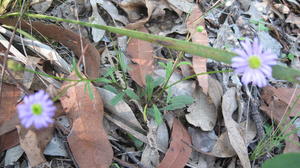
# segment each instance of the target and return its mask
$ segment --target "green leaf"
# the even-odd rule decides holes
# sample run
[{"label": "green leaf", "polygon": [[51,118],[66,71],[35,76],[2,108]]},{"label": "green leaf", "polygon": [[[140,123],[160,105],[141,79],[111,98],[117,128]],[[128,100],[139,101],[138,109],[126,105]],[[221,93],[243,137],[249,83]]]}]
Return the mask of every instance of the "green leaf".
[{"label": "green leaf", "polygon": [[116,96],[111,99],[110,103],[111,105],[115,105],[122,100],[125,94],[124,92],[120,92],[122,93],[118,93]]},{"label": "green leaf", "polygon": [[164,78],[162,77],[158,77],[158,78],[154,80],[154,83],[153,81],[154,88],[159,86],[164,82]]},{"label": "green leaf", "polygon": [[131,140],[131,142],[132,140],[134,144],[137,149],[140,149],[143,145],[144,143],[132,135],[131,134],[127,134],[128,136]]},{"label": "green leaf", "polygon": [[128,97],[134,100],[139,100],[139,96],[137,96],[135,92],[131,89],[129,88],[128,88],[125,90],[124,91]]},{"label": "green leaf", "polygon": [[86,82],[86,84],[88,91],[89,96],[92,101],[94,98],[94,94],[91,88],[91,82]]},{"label": "green leaf", "polygon": [[158,62],[158,64],[162,67],[166,69],[166,67],[167,67],[165,63],[161,62]]},{"label": "green leaf", "polygon": [[150,101],[151,100],[154,88],[154,82],[152,76],[148,75],[146,77],[146,97],[147,101]]},{"label": "green leaf", "polygon": [[119,51],[117,55],[118,60],[122,71],[125,73],[126,73],[128,69],[128,65],[125,60],[125,56],[123,52]]},{"label": "green leaf", "polygon": [[81,74],[81,73],[78,68],[77,65],[76,61],[77,60],[73,59],[72,64],[72,72],[74,70],[78,78],[79,76],[80,79],[84,79]]},{"label": "green leaf", "polygon": [[180,103],[188,105],[188,104],[192,104],[194,101],[193,97],[185,95],[181,95],[179,96],[175,96],[171,98],[170,102],[173,103]]},{"label": "green leaf", "polygon": [[284,167],[291,168],[299,168],[300,162],[300,153],[288,153],[284,154],[278,155],[271,159],[264,162],[262,166],[262,168],[286,168]]},{"label": "green leaf", "polygon": [[192,65],[190,62],[185,61],[178,63],[176,66],[176,68],[182,65]]},{"label": "green leaf", "polygon": [[154,119],[159,126],[163,121],[163,118],[161,113],[155,104],[153,104],[152,107],[152,109],[154,113]]},{"label": "green leaf", "polygon": [[167,110],[172,110],[181,109],[194,102],[194,99],[190,96],[183,95],[181,96],[177,96],[171,97],[169,101],[167,100],[169,103],[164,109]]},{"label": "green leaf", "polygon": [[292,61],[294,60],[295,57],[296,56],[291,53],[290,52],[287,56],[288,59]]},{"label": "green leaf", "polygon": [[94,81],[96,82],[103,83],[112,83],[112,81],[106,78],[102,77],[103,78],[98,78]]},{"label": "green leaf", "polygon": [[168,105],[163,109],[168,110],[174,110],[181,109],[187,106],[185,105],[187,104],[179,103],[173,103]]},{"label": "green leaf", "polygon": [[103,88],[116,94],[120,93],[119,92],[116,88],[111,85],[105,85]]},{"label": "green leaf", "polygon": [[167,99],[166,103],[170,103],[171,99],[173,96],[172,90],[170,89],[171,88],[167,89]]},{"label": "green leaf", "polygon": [[172,69],[173,65],[173,63],[172,62],[168,62],[165,70],[166,70],[166,74],[165,79],[168,79],[171,75],[172,71],[173,67]]}]

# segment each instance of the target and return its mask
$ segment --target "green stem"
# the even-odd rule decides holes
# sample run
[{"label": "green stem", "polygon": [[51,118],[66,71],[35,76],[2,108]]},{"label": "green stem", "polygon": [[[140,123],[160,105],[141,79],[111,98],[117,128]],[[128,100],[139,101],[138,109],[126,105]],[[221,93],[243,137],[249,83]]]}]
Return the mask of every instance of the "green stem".
[{"label": "green stem", "polygon": [[[230,65],[232,57],[237,55],[234,53],[223,50],[201,45],[194,43],[167,37],[159,36],[137,31],[120,28],[109,26],[94,24],[73,20],[66,19],[38,14],[25,13],[24,16],[31,17],[31,18],[48,19],[70,23],[78,24],[84,26],[96,28],[131,37],[157,44],[161,45],[165,47],[178,50],[183,51],[190,54],[212,59],[216,61],[222,62]],[[272,74],[274,78],[282,80],[286,80],[291,82],[300,83],[300,71],[295,69],[279,65],[276,65],[271,68],[273,69]],[[3,18],[10,16],[18,16],[21,14],[18,12],[16,13],[12,13],[0,16],[0,18]]]},{"label": "green stem", "polygon": [[185,80],[191,79],[197,76],[202,75],[208,74],[221,73],[232,72],[234,71],[230,69],[230,70],[213,71],[206,72],[194,74],[195,75],[188,76],[171,84],[164,89],[168,89],[177,84]]}]

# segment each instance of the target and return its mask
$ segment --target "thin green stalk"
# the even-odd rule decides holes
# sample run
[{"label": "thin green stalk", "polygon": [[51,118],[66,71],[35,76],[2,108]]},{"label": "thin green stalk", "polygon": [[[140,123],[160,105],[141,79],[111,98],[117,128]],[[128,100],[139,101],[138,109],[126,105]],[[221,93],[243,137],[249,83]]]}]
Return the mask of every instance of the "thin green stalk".
[{"label": "thin green stalk", "polygon": [[[84,26],[92,27],[108,31],[115,33],[124,35],[153,43],[161,45],[168,48],[175,49],[188,53],[199,56],[212,59],[216,61],[223,62],[230,65],[232,57],[237,55],[234,53],[223,50],[201,45],[194,43],[167,37],[159,36],[137,31],[120,28],[109,26],[94,24],[73,20],[66,19],[38,14],[25,13],[24,16],[31,17],[31,18],[48,19],[70,23],[78,24]],[[273,69],[272,74],[273,77],[280,80],[286,80],[291,82],[300,83],[300,71],[295,69],[286,67],[281,65],[275,65],[271,68]],[[18,12],[16,13],[12,13],[1,16],[0,17],[1,18],[12,16],[18,16],[21,14]],[[4,22],[4,20],[0,18],[0,22]]]},{"label": "thin green stalk", "polygon": [[212,74],[217,73],[221,73],[232,72],[234,71],[230,69],[230,70],[213,71],[206,72],[194,74],[195,75],[188,76],[171,84],[164,89],[168,89],[177,84],[185,80],[187,80],[191,79],[200,75]]}]

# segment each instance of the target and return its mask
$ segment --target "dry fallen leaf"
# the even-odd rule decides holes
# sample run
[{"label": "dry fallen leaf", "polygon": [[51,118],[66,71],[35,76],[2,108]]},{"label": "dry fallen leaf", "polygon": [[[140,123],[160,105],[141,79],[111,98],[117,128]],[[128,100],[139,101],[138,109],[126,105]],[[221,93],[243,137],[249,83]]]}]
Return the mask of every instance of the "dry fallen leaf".
[{"label": "dry fallen leaf", "polygon": [[15,108],[19,98],[20,98],[21,92],[16,86],[9,84],[3,83],[2,86],[2,94],[0,98],[0,107],[1,111],[0,120],[0,152],[1,152],[14,146],[18,144],[19,143],[18,138],[17,132],[15,129],[15,127],[18,122],[16,114],[16,108]]},{"label": "dry fallen leaf", "polygon": [[[51,5],[53,0],[38,0],[38,3],[37,1],[31,2],[32,6],[33,9],[37,12],[43,14],[48,10]],[[33,3],[35,4],[32,4]]]},{"label": "dry fallen leaf", "polygon": [[[106,24],[106,23],[101,16],[98,11],[97,2],[96,0],[90,0],[90,3],[92,7],[92,14],[89,18],[89,21],[93,24],[107,25]],[[92,33],[93,41],[95,42],[99,42],[103,37],[105,33],[105,30],[98,29],[96,28],[92,28],[92,32],[90,33]]]},{"label": "dry fallen leaf", "polygon": [[205,131],[210,131],[214,128],[217,118],[217,111],[213,103],[209,101],[209,100],[205,94],[198,88],[195,92],[194,94],[195,102],[192,104],[190,106],[187,110],[188,110],[189,114],[186,114],[185,116],[188,122],[193,125],[200,128]]},{"label": "dry fallen leaf", "polygon": [[[90,83],[90,87],[93,94],[93,99],[90,98],[88,93],[85,90],[85,83],[82,82],[72,87],[68,88],[65,95],[61,97],[61,103],[68,115],[72,121],[72,128],[70,133],[68,136],[68,140],[70,148],[79,167],[91,167],[106,168],[110,166],[112,161],[113,154],[111,145],[108,140],[106,133],[103,127],[103,117],[104,113],[103,104],[100,95],[94,86]],[[69,82],[65,82],[62,88],[65,88],[69,85],[75,83]],[[75,74],[71,74],[68,78],[76,79]]]},{"label": "dry fallen leaf", "polygon": [[192,151],[192,148],[190,147],[191,143],[191,139],[187,131],[184,127],[180,122],[179,120],[175,119],[174,119],[171,137],[170,147],[166,153],[164,158],[159,165],[158,168],[183,168],[186,164],[188,161]]},{"label": "dry fallen leaf", "polygon": [[198,6],[196,5],[195,4],[190,2],[187,0],[167,0],[169,3],[173,5],[177,8],[184,12],[189,13],[191,12],[194,6]]},{"label": "dry fallen leaf", "polygon": [[[200,26],[205,27],[205,24],[204,19],[201,18],[202,14],[201,10],[199,9],[198,5],[195,5],[192,12],[191,13],[187,20],[187,27],[190,33],[191,33],[192,42],[204,45],[208,45],[208,37],[207,33],[205,29],[201,32],[199,32],[197,31],[197,27]],[[193,56],[193,67],[196,74],[200,73],[204,73],[207,72],[207,66],[206,68],[207,58],[203,58],[198,56]],[[208,76],[207,74],[205,75],[198,75],[197,77],[199,84],[203,90],[204,94],[208,94]]]},{"label": "dry fallen leaf", "polygon": [[[79,58],[82,54],[81,50],[80,37],[79,35],[73,32],[55,25],[53,24],[46,24],[39,22],[30,22],[30,24],[23,20],[22,19],[21,25],[22,23],[22,30],[26,31],[26,30],[30,32],[35,30],[44,36],[55,40],[61,43],[67,47],[74,52],[77,57]],[[86,48],[85,53],[85,63],[89,66],[85,66],[85,70],[89,78],[98,78],[100,74],[100,59],[99,55],[100,55],[96,48],[87,40],[83,38],[82,41],[83,43],[83,47]],[[10,19],[6,18],[4,19],[0,19],[0,23],[12,26],[14,26],[17,20],[18,19]]]},{"label": "dry fallen leaf", "polygon": [[[283,126],[291,121],[289,117],[286,118],[285,122],[282,122],[283,118],[288,114],[286,113],[285,115],[287,108],[291,110],[288,106],[289,102],[294,103],[296,99],[296,97],[300,94],[300,90],[295,90],[295,88],[275,88],[270,86],[264,88],[262,93],[262,97],[264,100],[266,104],[264,104],[259,108],[263,111],[272,119],[278,124],[280,121]],[[290,135],[289,138],[285,138],[285,146],[284,153],[296,152],[300,152],[300,147],[296,144],[292,142],[298,142],[298,138],[296,132],[295,133]],[[296,105],[293,110],[292,108],[292,113],[291,112],[290,116],[299,116],[300,105],[297,101],[295,104]],[[294,125],[292,125],[286,130],[286,133],[291,132],[296,129]],[[292,97],[294,91],[296,91],[293,100],[290,100]]]},{"label": "dry fallen leaf", "polygon": [[209,86],[208,90],[208,94],[214,104],[217,109],[219,109],[217,108],[221,105],[221,101],[223,94],[223,89],[221,83],[217,80],[213,78],[210,75],[208,79]]},{"label": "dry fallen leaf", "polygon": [[102,8],[106,10],[106,11],[112,18],[113,19],[117,21],[119,21],[125,25],[127,25],[129,22],[127,18],[127,17],[124,16],[119,14],[119,12],[116,6],[111,1],[107,0],[97,0],[97,2]]},{"label": "dry fallen leaf", "polygon": [[237,109],[236,92],[236,88],[229,88],[225,93],[223,97],[222,106],[222,112],[226,128],[227,128],[229,140],[233,148],[236,152],[244,168],[251,168],[250,159],[249,161],[247,146],[246,138],[244,138],[240,131],[239,126],[233,119],[232,116],[233,112]]},{"label": "dry fallen leaf", "polygon": [[[220,137],[218,138],[216,143],[211,152],[206,154],[212,155],[218,157],[223,157],[225,158],[234,156],[236,153],[233,148],[229,139],[228,135],[228,131],[227,131],[223,133],[222,133]],[[256,127],[253,121],[245,122],[247,121],[240,123],[239,122],[238,127],[239,129],[244,140],[245,140],[246,146],[248,146],[252,141],[255,137],[257,133]]]},{"label": "dry fallen leaf", "polygon": [[25,152],[28,159],[31,167],[34,167],[39,165],[39,164],[47,162],[43,154],[44,150],[46,146],[50,141],[53,135],[54,128],[51,126],[47,128],[39,130],[31,129],[27,129],[20,126],[17,126],[17,128],[19,136],[20,145],[21,147]]},{"label": "dry fallen leaf", "polygon": [[[284,105],[283,108],[275,108],[275,107],[271,109],[274,113],[279,113],[281,116],[286,110],[286,109],[290,103],[289,109],[291,109],[291,107],[294,103],[295,104],[290,115],[291,116],[298,116],[300,115],[299,110],[300,112],[300,104],[299,102],[295,102],[298,95],[300,95],[300,89],[290,88],[276,88],[269,86],[268,86],[263,89],[262,97],[266,103],[266,104],[270,105],[274,101],[279,101]],[[291,99],[292,97],[295,97],[292,100]],[[276,98],[273,97],[275,96]],[[293,95],[294,92],[294,96]]]},{"label": "dry fallen leaf", "polygon": [[143,129],[138,121],[135,116],[133,112],[130,107],[125,101],[121,100],[115,105],[111,105],[111,101],[116,95],[114,93],[102,88],[97,88],[101,96],[102,94],[102,100],[105,108],[109,110],[110,112],[111,113],[120,117],[123,121],[127,123],[132,123],[129,125],[132,125],[143,130]]},{"label": "dry fallen leaf", "polygon": [[[128,71],[132,79],[139,85],[143,87],[146,83],[145,81],[146,75],[152,74],[153,70],[153,63],[154,59],[153,58],[153,49],[151,43],[141,40],[135,39],[131,39],[128,44],[127,53],[131,59],[135,64],[130,64],[129,67],[130,67],[129,71]],[[143,27],[139,30],[143,32],[148,32],[146,28]]]},{"label": "dry fallen leaf", "polygon": [[[145,23],[149,21],[150,18],[153,18],[152,19],[159,16],[163,16],[165,13],[164,9],[168,8],[168,4],[164,1],[150,0],[128,0],[120,2],[119,6],[127,13],[129,20],[134,22],[127,25],[126,28],[131,29],[137,29],[143,26],[144,26]],[[141,8],[142,10],[145,6],[147,9],[147,16],[141,19],[140,20],[141,14]]]}]

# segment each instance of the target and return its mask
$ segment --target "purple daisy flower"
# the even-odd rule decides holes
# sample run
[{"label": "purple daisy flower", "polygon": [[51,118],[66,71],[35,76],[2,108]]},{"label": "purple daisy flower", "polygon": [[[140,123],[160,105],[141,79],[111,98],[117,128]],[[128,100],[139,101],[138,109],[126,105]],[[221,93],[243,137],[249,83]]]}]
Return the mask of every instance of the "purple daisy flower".
[{"label": "purple daisy flower", "polygon": [[243,49],[234,49],[234,52],[238,54],[238,56],[232,58],[232,67],[235,68],[235,72],[241,75],[242,75],[242,82],[246,85],[252,82],[252,84],[256,85],[259,87],[263,87],[267,85],[267,78],[271,78],[272,76],[272,68],[271,66],[276,64],[276,62],[277,56],[270,51],[271,50],[264,51],[260,43],[259,42],[258,38],[255,38],[252,44],[247,38],[244,42],[241,42]]},{"label": "purple daisy flower", "polygon": [[36,93],[25,97],[23,103],[18,105],[17,108],[18,113],[21,124],[25,127],[28,128],[33,125],[34,125],[35,128],[39,129],[43,128],[48,127],[49,124],[53,123],[53,119],[52,118],[55,114],[56,108],[53,102],[45,91],[41,90]]}]

